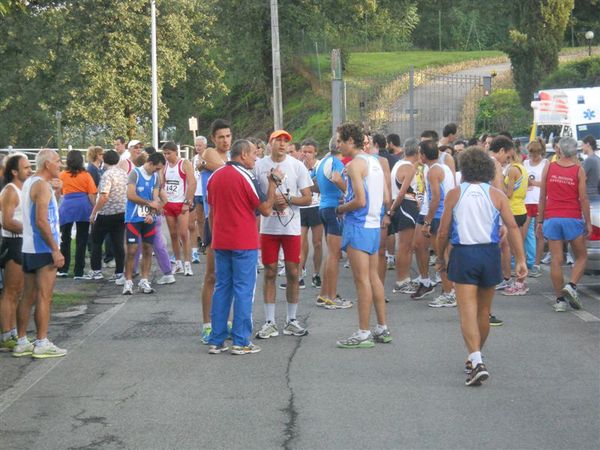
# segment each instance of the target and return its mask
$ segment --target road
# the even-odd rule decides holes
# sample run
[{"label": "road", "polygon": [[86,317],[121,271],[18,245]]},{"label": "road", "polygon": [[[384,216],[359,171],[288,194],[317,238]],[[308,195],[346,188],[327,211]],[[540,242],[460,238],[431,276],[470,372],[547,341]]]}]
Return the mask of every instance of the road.
[{"label": "road", "polygon": [[[480,448],[583,449],[600,447],[599,377],[600,287],[596,276],[582,279],[584,313],[553,313],[549,275],[530,281],[531,294],[521,297],[496,296],[493,312],[506,321],[504,326],[493,329],[484,352],[491,377],[482,388],[465,388],[463,368],[465,353],[455,309],[431,309],[426,303],[391,294],[393,276],[390,270],[385,288],[392,300],[388,307],[389,324],[395,341],[365,350],[336,349],[335,340],[352,332],[357,326],[356,309],[331,311],[316,307],[314,287],[302,291],[299,313],[310,329],[310,335],[300,338],[282,336],[258,343],[264,351],[248,356],[208,355],[206,346],[199,344],[201,265],[195,265],[195,277],[178,277],[176,286],[158,286],[156,294],[122,297],[117,286],[106,284],[100,289],[100,297],[91,301],[85,315],[69,319],[54,317],[51,334],[70,351],[65,359],[34,361],[0,354],[0,373],[5,390],[0,394],[0,449],[101,449],[208,448],[214,449],[319,448],[338,449],[371,448]],[[341,269],[340,293],[350,299],[356,296],[349,269]],[[257,328],[264,318],[259,282],[254,319]],[[277,321],[282,324],[285,314],[282,291],[278,290]]]}]

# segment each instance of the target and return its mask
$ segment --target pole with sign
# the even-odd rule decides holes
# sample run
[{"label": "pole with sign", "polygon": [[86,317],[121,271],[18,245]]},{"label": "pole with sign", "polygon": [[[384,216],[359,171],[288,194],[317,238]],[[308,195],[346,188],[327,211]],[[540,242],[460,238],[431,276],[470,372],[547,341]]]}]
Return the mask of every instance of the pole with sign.
[{"label": "pole with sign", "polygon": [[195,146],[196,133],[198,129],[198,120],[196,117],[192,116],[193,117],[190,117],[188,121],[189,123],[189,130],[192,131],[194,140],[194,144]]}]

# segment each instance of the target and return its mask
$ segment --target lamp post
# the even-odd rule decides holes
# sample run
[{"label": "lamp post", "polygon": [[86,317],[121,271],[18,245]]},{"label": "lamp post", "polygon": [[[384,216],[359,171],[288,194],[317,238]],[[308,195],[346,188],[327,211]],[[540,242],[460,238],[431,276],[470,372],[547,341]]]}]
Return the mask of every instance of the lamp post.
[{"label": "lamp post", "polygon": [[278,0],[271,0],[270,4],[271,10],[271,33],[272,47],[273,99],[274,128],[275,130],[283,128],[282,91],[281,84],[280,50],[279,35],[278,12]]},{"label": "lamp post", "polygon": [[62,112],[60,111],[56,111],[55,116],[56,120],[57,132],[56,140],[58,153],[61,154],[62,140],[61,126]]},{"label": "lamp post", "polygon": [[152,95],[152,140],[153,146],[157,149],[159,148],[158,131],[158,98],[157,75],[157,61],[156,38],[156,4],[155,0],[151,0],[151,73]]},{"label": "lamp post", "polygon": [[592,41],[594,38],[594,32],[590,30],[585,33],[585,38],[588,42],[588,55],[591,56],[591,49]]}]

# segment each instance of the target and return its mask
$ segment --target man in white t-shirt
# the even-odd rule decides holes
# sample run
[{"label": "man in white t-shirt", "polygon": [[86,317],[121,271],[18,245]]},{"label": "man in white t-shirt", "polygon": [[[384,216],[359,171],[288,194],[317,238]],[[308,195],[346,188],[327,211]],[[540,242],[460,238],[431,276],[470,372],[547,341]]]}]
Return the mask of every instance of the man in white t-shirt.
[{"label": "man in white t-shirt", "polygon": [[275,130],[270,137],[271,154],[257,162],[254,170],[262,191],[266,193],[268,186],[268,179],[274,169],[278,169],[285,174],[277,191],[272,215],[268,217],[261,217],[260,230],[262,261],[265,267],[264,294],[266,322],[257,334],[257,338],[265,339],[279,335],[275,319],[277,261],[280,248],[283,248],[287,281],[286,285],[287,317],[283,333],[287,335],[302,336],[308,333],[307,329],[301,326],[296,317],[299,295],[299,268],[301,248],[301,229],[300,206],[310,205],[312,196],[310,188],[313,184],[308,171],[302,162],[286,154],[286,146],[292,139],[291,135],[283,130]]},{"label": "man in white t-shirt", "polygon": [[194,201],[193,214],[190,210],[189,221],[189,228],[192,247],[192,263],[200,263],[199,248],[200,246],[202,254],[206,254],[206,248],[204,242],[204,222],[203,193],[200,167],[203,161],[202,156],[207,146],[207,139],[203,136],[197,136],[195,139],[195,154],[192,160],[192,164],[196,181],[196,189],[194,195]]}]

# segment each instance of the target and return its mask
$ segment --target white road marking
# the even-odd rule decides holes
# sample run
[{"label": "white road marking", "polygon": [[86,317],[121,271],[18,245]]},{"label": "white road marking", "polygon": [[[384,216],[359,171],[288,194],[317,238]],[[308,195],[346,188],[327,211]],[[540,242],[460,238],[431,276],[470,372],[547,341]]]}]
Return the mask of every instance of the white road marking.
[{"label": "white road marking", "polygon": [[571,311],[571,313],[575,315],[585,322],[600,322],[600,318],[599,318],[592,314],[586,311],[580,310],[578,311]]}]

